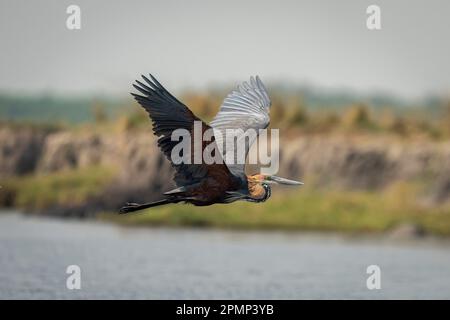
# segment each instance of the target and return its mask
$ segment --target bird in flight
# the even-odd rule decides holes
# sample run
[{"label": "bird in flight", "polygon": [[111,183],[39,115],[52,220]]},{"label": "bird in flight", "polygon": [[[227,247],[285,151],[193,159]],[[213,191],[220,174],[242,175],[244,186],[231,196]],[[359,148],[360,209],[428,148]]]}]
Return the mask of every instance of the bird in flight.
[{"label": "bird in flight", "polygon": [[[145,204],[129,203],[120,209],[120,213],[127,213],[162,205],[181,202],[188,203],[198,206],[206,206],[219,203],[229,203],[240,200],[252,202],[265,202],[271,195],[270,184],[300,185],[304,183],[270,175],[257,174],[253,175],[245,175],[245,160],[250,148],[256,137],[245,143],[245,132],[252,129],[257,132],[268,127],[270,121],[269,110],[271,103],[266,89],[259,77],[251,77],[249,82],[244,82],[228,95],[224,101],[218,113],[209,125],[200,120],[189,108],[172,95],[150,74],[149,78],[142,75],[143,82],[137,80],[133,87],[140,93],[131,93],[139,104],[147,111],[152,121],[154,134],[158,137],[157,145],[171,163],[175,170],[174,181],[177,188],[164,193],[161,200]],[[231,161],[220,161],[209,164],[205,163],[176,162],[171,158],[172,150],[178,142],[171,139],[172,133],[178,129],[184,129],[193,135],[196,122],[201,124],[202,133],[212,128],[215,136],[209,141],[202,141],[201,145],[202,151],[212,143],[225,142],[228,137],[223,133],[229,129],[241,129],[242,134],[232,138],[239,143],[244,143],[245,147],[244,163],[238,163]],[[223,146],[220,150],[222,159],[228,159],[226,155],[227,149]]]}]

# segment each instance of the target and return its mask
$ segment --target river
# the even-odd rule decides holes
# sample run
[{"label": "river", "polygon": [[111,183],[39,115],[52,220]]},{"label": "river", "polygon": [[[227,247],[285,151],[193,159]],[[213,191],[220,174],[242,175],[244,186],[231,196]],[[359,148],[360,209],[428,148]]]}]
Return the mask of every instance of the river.
[{"label": "river", "polygon": [[[203,229],[133,228],[90,221],[80,221],[30,217],[16,213],[1,212],[0,220],[0,299],[386,299],[427,298],[450,299],[450,243],[446,240],[426,240],[401,242],[371,237],[352,237],[328,234],[302,233],[227,231]],[[66,268],[70,265],[80,266],[81,290],[69,290],[66,286]],[[366,285],[367,274],[365,269],[370,265],[380,266],[380,289],[369,290]]]}]

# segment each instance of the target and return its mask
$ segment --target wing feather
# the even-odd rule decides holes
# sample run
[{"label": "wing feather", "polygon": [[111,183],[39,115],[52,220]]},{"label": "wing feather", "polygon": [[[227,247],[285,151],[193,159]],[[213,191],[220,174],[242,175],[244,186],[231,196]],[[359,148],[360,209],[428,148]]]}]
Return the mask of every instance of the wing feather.
[{"label": "wing feather", "polygon": [[216,117],[212,120],[210,124],[214,129],[214,133],[218,147],[221,152],[223,159],[227,159],[230,152],[234,153],[234,159],[233,163],[228,162],[227,166],[234,175],[241,176],[244,174],[245,164],[241,163],[236,163],[239,158],[236,154],[237,150],[226,150],[227,141],[226,129],[242,129],[244,133],[237,136],[236,144],[245,143],[245,153],[244,158],[246,158],[250,148],[255,139],[246,142],[245,132],[250,129],[254,129],[259,134],[259,130],[267,128],[270,122],[269,111],[271,103],[267,90],[259,77],[255,77],[251,77],[249,82],[244,82],[240,85],[226,97]]},{"label": "wing feather", "polygon": [[[210,177],[219,177],[223,180],[230,172],[225,164],[187,164],[183,163],[175,165],[171,159],[172,150],[179,141],[171,141],[172,132],[177,129],[186,129],[193,135],[194,121],[202,121],[192,113],[187,106],[182,103],[171,94],[151,75],[149,75],[150,79],[142,74],[143,82],[137,80],[133,87],[141,94],[131,93],[137,102],[148,112],[153,124],[153,132],[158,138],[157,145],[172,164],[176,171],[174,179],[178,187],[190,184],[197,183],[203,179]],[[202,152],[207,145],[216,142],[203,142],[202,147]],[[202,130],[208,130],[209,126],[202,122]]]}]

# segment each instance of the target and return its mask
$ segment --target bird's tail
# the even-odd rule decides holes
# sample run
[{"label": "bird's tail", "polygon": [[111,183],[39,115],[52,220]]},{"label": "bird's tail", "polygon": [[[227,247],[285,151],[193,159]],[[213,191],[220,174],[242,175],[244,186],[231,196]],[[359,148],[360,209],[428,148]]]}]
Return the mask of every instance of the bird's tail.
[{"label": "bird's tail", "polygon": [[143,204],[129,203],[125,206],[120,209],[119,213],[122,214],[133,212],[141,210],[166,204],[178,202],[171,199],[165,199],[157,201]]}]

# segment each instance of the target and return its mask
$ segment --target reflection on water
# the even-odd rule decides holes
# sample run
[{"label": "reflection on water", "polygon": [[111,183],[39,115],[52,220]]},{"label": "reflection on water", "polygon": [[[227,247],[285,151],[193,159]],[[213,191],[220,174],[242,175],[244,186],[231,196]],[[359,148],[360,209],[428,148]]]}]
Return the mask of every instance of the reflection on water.
[{"label": "reflection on water", "polygon": [[[335,236],[254,232],[234,232],[211,230],[124,228],[100,223],[31,218],[16,214],[0,214],[0,298],[69,299],[89,298],[134,299],[238,299],[369,298],[450,298],[450,247],[447,243],[407,243],[399,244],[378,240],[344,238]],[[82,290],[66,290],[66,267],[73,264],[80,265],[82,272]],[[382,271],[381,290],[367,290],[366,285],[366,267],[372,264],[380,265]]]}]

